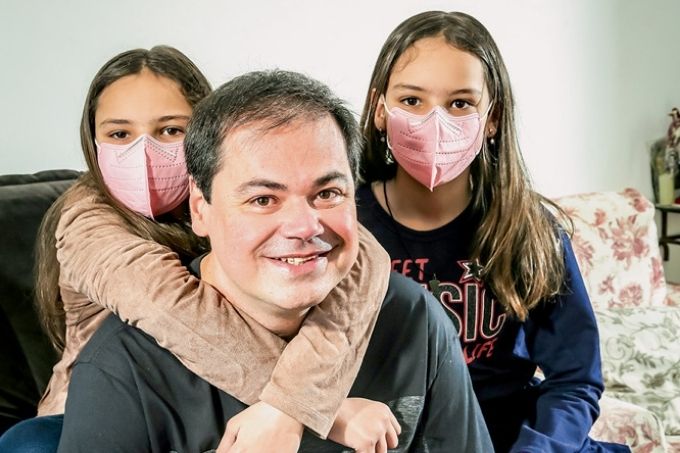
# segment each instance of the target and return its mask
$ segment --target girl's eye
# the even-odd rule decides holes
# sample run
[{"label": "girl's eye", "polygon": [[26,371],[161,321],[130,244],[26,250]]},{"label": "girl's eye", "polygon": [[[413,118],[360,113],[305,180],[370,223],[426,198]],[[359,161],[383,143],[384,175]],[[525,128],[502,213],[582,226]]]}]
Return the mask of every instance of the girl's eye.
[{"label": "girl's eye", "polygon": [[110,137],[118,140],[122,140],[128,138],[130,134],[125,131],[115,131],[109,134]]},{"label": "girl's eye", "polygon": [[451,105],[452,105],[452,107],[459,109],[464,109],[471,105],[466,101],[458,99],[459,100],[454,100]]},{"label": "girl's eye", "polygon": [[162,134],[172,136],[177,136],[183,134],[184,134],[184,130],[182,128],[176,127],[167,127],[162,130]]},{"label": "girl's eye", "polygon": [[402,103],[408,106],[415,106],[419,105],[420,101],[418,98],[414,97],[409,97],[402,99]]}]

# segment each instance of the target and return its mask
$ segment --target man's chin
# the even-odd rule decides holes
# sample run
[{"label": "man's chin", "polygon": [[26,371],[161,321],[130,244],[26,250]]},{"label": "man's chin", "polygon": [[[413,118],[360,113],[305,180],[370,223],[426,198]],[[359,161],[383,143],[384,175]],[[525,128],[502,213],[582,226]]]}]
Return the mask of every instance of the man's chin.
[{"label": "man's chin", "polygon": [[311,308],[316,306],[323,302],[328,296],[330,292],[334,289],[337,284],[330,285],[328,284],[320,284],[316,285],[302,285],[296,288],[292,291],[286,291],[287,294],[282,294],[277,305],[281,308],[287,310],[302,310]]}]

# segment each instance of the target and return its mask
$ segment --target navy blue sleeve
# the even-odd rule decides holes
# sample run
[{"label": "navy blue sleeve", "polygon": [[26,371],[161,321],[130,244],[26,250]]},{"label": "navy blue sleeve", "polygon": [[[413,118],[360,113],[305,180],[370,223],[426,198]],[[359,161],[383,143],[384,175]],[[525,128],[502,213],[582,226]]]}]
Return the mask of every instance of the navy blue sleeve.
[{"label": "navy blue sleeve", "polygon": [[604,388],[602,376],[598,329],[593,311],[568,237],[563,233],[562,240],[566,272],[564,289],[561,295],[539,307],[533,309],[519,336],[515,346],[515,353],[528,358],[538,365],[545,375],[545,380],[540,384],[535,420],[525,421],[511,452],[544,452],[549,451],[557,453],[578,451],[587,440],[589,432],[599,413],[599,399]]},{"label": "navy blue sleeve", "polygon": [[429,315],[429,369],[433,371],[426,398],[426,409],[424,413],[422,425],[424,429],[422,450],[430,452],[449,452],[454,451],[464,453],[492,452],[493,448],[489,434],[477,401],[455,328],[446,315],[442,306],[427,292],[427,302],[430,306]]},{"label": "navy blue sleeve", "polygon": [[95,365],[86,362],[75,365],[70,383],[64,418],[64,423],[58,452],[94,452],[101,451],[127,453],[143,451],[151,451],[146,425],[139,398],[134,389],[120,379],[107,373]]}]

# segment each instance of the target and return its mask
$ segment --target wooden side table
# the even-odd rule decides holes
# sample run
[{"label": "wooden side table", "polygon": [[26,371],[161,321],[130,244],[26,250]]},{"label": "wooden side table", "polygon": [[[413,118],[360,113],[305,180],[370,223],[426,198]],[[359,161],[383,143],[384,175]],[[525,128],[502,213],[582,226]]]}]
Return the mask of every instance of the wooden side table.
[{"label": "wooden side table", "polygon": [[667,225],[668,217],[668,213],[680,213],[680,204],[657,204],[654,205],[656,209],[661,212],[661,234],[659,238],[659,244],[662,249],[663,259],[664,261],[668,261],[669,257],[669,244],[674,245],[680,245],[680,234],[675,234],[669,235]]}]

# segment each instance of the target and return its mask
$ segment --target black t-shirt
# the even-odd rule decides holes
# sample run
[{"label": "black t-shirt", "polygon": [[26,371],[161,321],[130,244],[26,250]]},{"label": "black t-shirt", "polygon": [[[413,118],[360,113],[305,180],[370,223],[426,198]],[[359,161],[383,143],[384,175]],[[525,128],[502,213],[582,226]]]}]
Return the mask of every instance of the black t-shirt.
[{"label": "black t-shirt", "polygon": [[536,364],[526,358],[519,357],[513,352],[521,323],[507,315],[491,290],[479,276],[480,264],[470,259],[472,245],[479,223],[470,206],[451,222],[435,230],[416,231],[395,222],[379,204],[369,186],[364,184],[357,192],[358,217],[361,223],[373,233],[390,255],[394,271],[411,278],[433,292],[458,331],[465,359],[469,367],[480,402],[514,394],[524,388],[535,373]]},{"label": "black t-shirt", "polygon": [[[470,206],[448,224],[430,231],[416,231],[399,224],[379,204],[368,184],[357,189],[358,220],[377,238],[391,257],[393,270],[411,278],[433,292],[457,329],[476,394],[498,451],[544,451],[567,452],[587,450],[594,444],[586,437],[598,413],[598,401],[603,389],[597,325],[569,238],[560,234],[566,273],[562,292],[532,309],[524,323],[507,314],[495,295],[479,275],[480,264],[471,259],[471,249],[481,221]],[[534,376],[537,365],[544,371],[545,380],[540,383]]]},{"label": "black t-shirt", "polygon": [[[185,368],[172,354],[158,346],[153,338],[111,316],[103,324],[83,350],[75,366],[71,380],[59,452],[97,451],[118,452],[205,452],[217,448],[228,419],[246,408],[245,404],[214,387]],[[486,452],[492,449],[453,327],[439,304],[425,291],[412,281],[393,273],[387,294],[364,359],[349,395],[385,402],[392,410],[402,426],[398,451],[459,452]],[[321,440],[305,431],[300,451],[319,452],[344,451],[342,447],[328,440]]]}]

